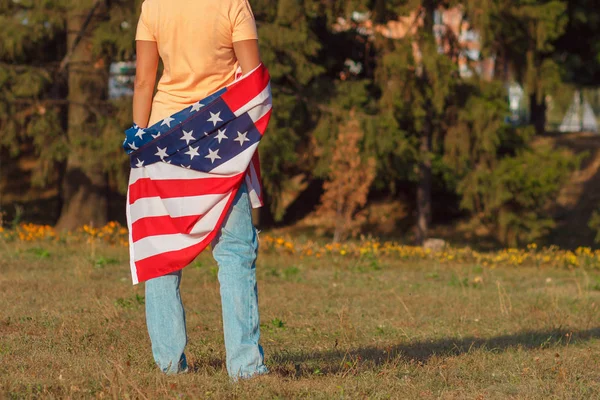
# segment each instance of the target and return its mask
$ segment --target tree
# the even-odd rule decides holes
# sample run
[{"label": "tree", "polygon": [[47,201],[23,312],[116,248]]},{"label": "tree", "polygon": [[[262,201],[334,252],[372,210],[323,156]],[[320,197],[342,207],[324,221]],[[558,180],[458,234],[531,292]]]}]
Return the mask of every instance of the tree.
[{"label": "tree", "polygon": [[414,172],[413,179],[417,180],[417,242],[421,243],[427,238],[432,215],[433,160],[436,154],[443,153],[443,139],[448,128],[445,117],[450,99],[456,94],[455,90],[460,80],[456,63],[449,54],[440,52],[438,43],[434,34],[434,14],[437,9],[437,1],[413,1],[403,6],[396,6],[387,12],[393,16],[392,10],[407,17],[410,25],[405,36],[399,40],[384,43],[382,50],[382,61],[379,67],[378,77],[382,91],[381,105],[383,112],[389,114],[392,124],[385,124],[393,130],[387,134],[395,135],[395,130],[405,131],[399,135],[405,138],[412,147],[411,155]]},{"label": "tree", "polygon": [[84,10],[75,8],[69,9],[66,16],[67,47],[69,51],[65,57],[68,64],[68,106],[67,139],[70,149],[62,182],[62,195],[63,205],[57,225],[58,229],[73,229],[83,224],[89,224],[93,226],[101,226],[107,222],[108,207],[107,200],[108,185],[107,178],[101,162],[99,162],[95,151],[98,144],[93,132],[96,124],[93,108],[89,105],[104,99],[99,93],[104,93],[108,85],[105,74],[100,73],[94,65],[95,61],[92,49],[92,30],[97,23],[97,14],[103,12],[101,2],[97,1],[92,5],[92,9],[86,14]]},{"label": "tree", "polygon": [[590,12],[598,2],[594,0],[576,0],[567,2],[567,8],[566,12],[568,19],[564,32],[555,42],[555,59],[559,60],[563,74],[563,81],[574,84],[580,87],[587,86],[597,86],[600,82],[600,14],[596,12]]},{"label": "tree", "polygon": [[328,179],[324,185],[324,193],[317,211],[318,215],[324,218],[323,227],[333,230],[333,239],[335,243],[344,240],[349,236],[357,234],[366,221],[365,215],[360,215],[361,208],[365,206],[371,185],[375,177],[375,158],[363,159],[358,145],[363,136],[360,124],[354,117],[354,112],[350,112],[350,121],[342,126],[336,142],[335,148],[332,156]]},{"label": "tree", "polygon": [[[108,43],[113,43],[112,48],[122,50],[116,43],[132,48],[136,12],[132,5],[122,6],[128,2],[96,0],[79,1],[57,0],[44,2],[30,1],[1,1],[0,54],[0,125],[6,134],[2,136],[2,144],[11,148],[16,156],[21,142],[32,143],[38,158],[36,184],[48,184],[54,171],[58,171],[61,190],[62,208],[58,224],[60,229],[72,229],[83,224],[103,225],[107,220],[108,164],[119,164],[123,158],[105,156],[117,154],[122,127],[115,129],[110,123],[115,110],[107,100],[107,88],[108,66],[117,52],[107,53]],[[107,25],[116,24],[112,30],[120,30],[120,39],[110,35]],[[115,9],[122,11],[117,21],[113,18]]]},{"label": "tree", "polygon": [[512,78],[524,85],[530,97],[530,115],[537,134],[545,133],[546,117],[546,95],[554,93],[561,80],[560,67],[555,58],[555,42],[564,33],[568,21],[566,1],[550,0],[535,1],[527,0],[512,1],[504,0],[495,0],[490,8],[491,16],[486,20],[487,24],[480,24],[481,28],[486,31],[487,44],[490,52],[498,55],[500,68],[507,66],[514,72]]},{"label": "tree", "polygon": [[252,4],[257,21],[262,61],[269,67],[272,80],[274,111],[268,131],[259,148],[264,182],[269,202],[270,210],[276,210],[283,184],[289,176],[299,171],[308,170],[310,165],[298,166],[299,154],[305,153],[309,142],[309,135],[318,117],[315,96],[315,81],[326,70],[316,62],[317,56],[322,47],[312,25],[313,18],[309,17],[315,3],[293,0],[255,0]]}]

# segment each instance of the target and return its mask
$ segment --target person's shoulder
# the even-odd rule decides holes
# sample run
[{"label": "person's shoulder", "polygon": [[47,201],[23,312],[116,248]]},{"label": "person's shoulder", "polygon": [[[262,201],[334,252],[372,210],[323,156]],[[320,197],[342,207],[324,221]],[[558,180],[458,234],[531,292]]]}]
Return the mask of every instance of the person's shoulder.
[{"label": "person's shoulder", "polygon": [[146,11],[155,9],[157,5],[157,0],[143,0],[141,7],[143,12],[147,12]]},{"label": "person's shoulder", "polygon": [[155,10],[157,9],[173,3],[178,1],[174,0],[144,0],[142,7],[150,9]]},{"label": "person's shoulder", "polygon": [[231,8],[234,8],[248,5],[249,4],[248,0],[224,0],[223,3],[224,4]]}]

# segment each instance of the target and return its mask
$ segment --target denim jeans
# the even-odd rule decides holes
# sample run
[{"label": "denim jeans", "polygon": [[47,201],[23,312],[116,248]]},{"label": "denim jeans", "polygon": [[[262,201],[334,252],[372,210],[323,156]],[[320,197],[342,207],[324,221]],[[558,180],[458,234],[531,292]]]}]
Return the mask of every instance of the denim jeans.
[{"label": "denim jeans", "polygon": [[[229,374],[233,379],[250,377],[268,372],[264,364],[263,350],[259,344],[259,313],[255,263],[258,249],[258,241],[257,232],[252,223],[251,207],[246,185],[243,183],[233,202],[232,207],[212,245],[213,255],[219,266],[218,277],[220,286],[227,369]],[[185,313],[179,290],[182,272],[178,272],[151,280],[146,282],[146,318],[154,359],[161,370],[166,373],[173,374],[187,371],[187,363],[184,351],[187,342]]]}]

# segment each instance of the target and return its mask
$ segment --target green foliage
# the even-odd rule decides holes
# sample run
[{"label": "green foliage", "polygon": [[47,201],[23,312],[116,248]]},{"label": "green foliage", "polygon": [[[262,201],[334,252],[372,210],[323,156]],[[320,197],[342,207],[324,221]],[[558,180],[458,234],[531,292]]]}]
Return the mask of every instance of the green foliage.
[{"label": "green foliage", "polygon": [[600,243],[600,210],[596,210],[592,215],[589,221],[588,226],[593,230],[596,232],[595,243]]},{"label": "green foliage", "polygon": [[600,13],[591,11],[598,3],[594,0],[572,0],[567,2],[567,9],[568,23],[564,34],[556,42],[556,52],[562,56],[563,77],[567,82],[578,85],[596,86],[600,80]]},{"label": "green foliage", "polygon": [[483,223],[492,228],[496,236],[502,243],[512,246],[532,242],[547,234],[555,225],[550,213],[550,209],[558,193],[571,174],[579,165],[581,158],[568,153],[558,152],[547,146],[517,151],[516,156],[503,158],[494,169],[474,171],[469,181],[469,187],[460,187],[462,191],[468,193],[463,200],[462,206],[477,214]]},{"label": "green foliage", "polygon": [[[577,161],[552,149],[530,150],[531,130],[514,130],[502,122],[507,113],[506,90],[502,82],[481,82],[476,78],[462,79],[454,56],[459,50],[454,40],[448,54],[440,54],[433,32],[433,12],[439,2],[424,0],[332,0],[251,0],[259,29],[261,56],[271,73],[274,109],[271,125],[260,147],[264,180],[272,208],[277,210],[282,189],[288,177],[301,173],[309,179],[322,179],[329,176],[336,140],[352,109],[364,135],[358,145],[363,158],[373,157],[377,161],[374,185],[393,193],[398,185],[419,182],[421,165],[429,162],[434,176],[433,186],[445,188],[449,195],[459,194],[462,207],[495,229],[500,240],[514,244],[542,235],[553,225],[546,208]],[[0,144],[16,157],[25,149],[33,149],[38,160],[33,181],[38,184],[53,183],[70,154],[79,154],[84,161],[82,167],[93,171],[99,166],[122,192],[126,189],[127,158],[120,149],[123,128],[131,122],[131,99],[107,101],[105,90],[85,105],[90,115],[86,135],[68,135],[68,88],[60,64],[68,53],[66,26],[68,15],[76,10],[85,16],[94,1],[52,0],[0,0]],[[470,24],[482,34],[484,56],[492,55],[509,64],[512,75],[499,78],[518,80],[539,103],[545,95],[555,93],[562,78],[572,79],[578,71],[586,72],[586,84],[596,75],[593,68],[585,70],[584,59],[600,58],[598,46],[588,37],[586,50],[577,47],[571,52],[565,37],[572,39],[582,32],[596,37],[598,13],[585,13],[589,0],[519,0],[463,1],[444,1],[444,8],[462,4]],[[106,78],[111,61],[133,60],[135,27],[142,1],[113,0],[106,5],[89,34],[97,75]],[[416,35],[394,40],[376,36],[368,39],[356,26],[346,31],[335,31],[332,26],[341,17],[349,19],[355,11],[371,13],[374,22],[383,24],[419,10],[424,14]],[[361,62],[361,73],[344,74],[347,60]]]},{"label": "green foliage", "polygon": [[[97,98],[82,106],[94,115],[86,124],[86,131],[79,135],[67,135],[68,92],[67,81],[67,68],[61,69],[59,64],[68,58],[69,50],[66,41],[66,25],[71,11],[85,16],[89,14],[94,1],[28,1],[0,1],[0,78],[0,128],[4,134],[0,138],[0,145],[9,149],[12,155],[16,157],[23,151],[34,151],[38,162],[31,181],[35,184],[44,185],[56,182],[58,166],[63,165],[70,154],[78,154],[83,161],[82,169],[97,170],[99,164],[112,178],[113,185],[125,190],[127,170],[126,158],[118,145],[121,141],[123,128],[128,125],[131,118],[130,100],[114,102],[106,102],[106,86],[97,89]],[[109,8],[97,11],[101,16],[101,22],[94,22],[90,35],[96,62],[93,72],[99,76],[107,76],[108,66],[114,60],[132,59],[134,51],[134,36],[140,2],[112,1]]]},{"label": "green foliage", "polygon": [[272,206],[275,210],[282,184],[291,171],[296,168],[298,148],[305,147],[309,133],[316,120],[318,114],[314,105],[314,81],[326,70],[314,60],[323,46],[312,29],[308,7],[296,0],[281,0],[275,5],[270,1],[257,1],[253,4],[259,30],[261,54],[262,60],[269,68],[272,80],[274,111],[268,133],[261,143],[260,151],[265,185],[273,199]]}]

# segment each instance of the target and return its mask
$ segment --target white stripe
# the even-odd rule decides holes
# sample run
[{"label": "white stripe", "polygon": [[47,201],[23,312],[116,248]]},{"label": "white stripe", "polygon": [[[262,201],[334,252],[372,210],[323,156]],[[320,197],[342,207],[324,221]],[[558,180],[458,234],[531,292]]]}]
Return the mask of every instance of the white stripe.
[{"label": "white stripe", "polygon": [[132,285],[138,285],[139,281],[137,274],[137,269],[135,263],[135,257],[133,240],[132,235],[132,226],[130,210],[129,203],[129,191],[127,194],[127,202],[126,213],[128,228],[129,245],[130,261],[130,267],[132,278]]},{"label": "white stripe", "polygon": [[253,122],[256,122],[266,115],[272,108],[272,104],[265,104],[258,106],[248,111],[248,115],[249,115]]},{"label": "white stripe", "polygon": [[239,109],[234,112],[234,115],[237,117],[244,114],[250,110],[262,104],[271,104],[271,88],[269,83],[258,95],[243,106]]},{"label": "white stripe", "polygon": [[209,172],[212,174],[216,174],[220,175],[233,176],[242,173],[246,171],[259,143],[255,143],[242,152],[226,162],[216,167]]},{"label": "white stripe", "polygon": [[[183,180],[188,179],[193,179],[216,178],[212,173],[201,172],[161,162],[157,162],[146,167],[132,169],[130,175],[129,184],[130,186],[140,179],[151,178],[154,180],[169,179],[179,179]],[[224,178],[229,176],[221,176]]]},{"label": "white stripe", "polygon": [[252,208],[259,208],[263,206],[263,205],[260,199],[261,190],[261,186],[257,176],[255,166],[251,161],[250,165],[249,172],[246,176],[246,182],[251,203]]},{"label": "white stripe", "polygon": [[190,234],[177,234],[150,236],[142,239],[135,243],[136,251],[136,257],[135,261],[139,261],[149,257],[168,252],[181,250],[196,245],[206,238],[215,227],[227,204],[229,199],[234,194],[232,192],[215,205],[208,214],[201,218],[193,228]]},{"label": "white stripe", "polygon": [[206,214],[211,208],[215,204],[219,202],[229,194],[216,194],[162,199],[159,197],[140,198],[133,204],[129,206],[130,217],[132,224],[141,219],[147,217],[170,216],[173,218],[180,217]]}]

